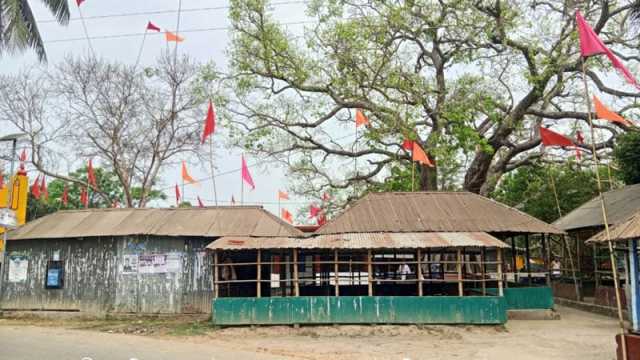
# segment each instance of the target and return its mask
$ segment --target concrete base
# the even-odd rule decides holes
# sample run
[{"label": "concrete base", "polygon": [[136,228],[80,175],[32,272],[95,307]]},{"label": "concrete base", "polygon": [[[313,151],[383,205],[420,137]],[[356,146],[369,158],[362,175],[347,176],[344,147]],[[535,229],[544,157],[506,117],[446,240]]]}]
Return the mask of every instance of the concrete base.
[{"label": "concrete base", "polygon": [[533,310],[508,310],[507,315],[509,320],[560,320],[560,314],[556,312],[552,309],[537,309]]},{"label": "concrete base", "polygon": [[30,311],[8,310],[2,310],[0,313],[0,318],[5,318],[18,319],[22,318],[57,319],[108,319],[113,320],[146,319],[189,319],[195,321],[201,321],[210,320],[210,314],[141,314],[133,313],[129,314],[125,313],[91,313],[76,311]]},{"label": "concrete base", "polygon": [[[593,313],[607,316],[615,318],[618,318],[617,309],[614,307],[608,307],[589,303],[570,300],[565,299],[556,297],[554,300],[556,304],[566,306]],[[629,320],[627,311],[623,309],[623,319]]]}]

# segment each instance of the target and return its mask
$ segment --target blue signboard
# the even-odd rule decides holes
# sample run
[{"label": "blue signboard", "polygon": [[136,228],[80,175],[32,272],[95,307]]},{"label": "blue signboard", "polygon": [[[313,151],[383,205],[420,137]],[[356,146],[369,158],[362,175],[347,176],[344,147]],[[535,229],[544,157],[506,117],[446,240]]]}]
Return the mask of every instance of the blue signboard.
[{"label": "blue signboard", "polygon": [[58,268],[49,268],[47,272],[46,285],[49,288],[59,288],[63,287],[61,282],[62,278],[61,273],[62,273],[62,269]]}]

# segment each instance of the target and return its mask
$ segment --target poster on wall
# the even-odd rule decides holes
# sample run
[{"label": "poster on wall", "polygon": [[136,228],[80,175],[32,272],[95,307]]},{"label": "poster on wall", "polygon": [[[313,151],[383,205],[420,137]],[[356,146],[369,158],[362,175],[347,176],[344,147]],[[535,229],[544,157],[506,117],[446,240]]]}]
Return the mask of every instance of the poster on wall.
[{"label": "poster on wall", "polygon": [[173,253],[170,253],[166,255],[166,271],[170,273],[176,273],[181,271],[182,265],[182,254],[177,252]]},{"label": "poster on wall", "polygon": [[138,260],[138,269],[139,273],[144,274],[152,274],[167,273],[167,255],[163,254],[155,254],[153,255],[139,255]]},{"label": "poster on wall", "polygon": [[10,256],[9,261],[8,282],[23,282],[27,280],[28,268],[28,261],[27,257],[23,256]]},{"label": "poster on wall", "polygon": [[125,274],[136,274],[138,271],[138,256],[139,255],[136,254],[132,255],[123,255],[123,266],[122,273]]}]

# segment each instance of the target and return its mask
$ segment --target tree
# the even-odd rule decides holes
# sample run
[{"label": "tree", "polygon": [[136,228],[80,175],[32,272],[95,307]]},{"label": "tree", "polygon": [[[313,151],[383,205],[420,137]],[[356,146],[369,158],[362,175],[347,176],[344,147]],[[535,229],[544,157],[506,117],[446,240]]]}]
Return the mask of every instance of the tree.
[{"label": "tree", "polygon": [[[63,180],[55,179],[48,183],[48,198],[42,198],[36,199],[29,193],[27,216],[27,221],[31,221],[43,216],[60,210],[83,209],[84,207],[80,200],[80,195],[83,187],[77,183],[69,183]],[[122,186],[116,174],[98,167],[99,168],[93,168],[100,193],[93,191],[88,191],[89,203],[89,208],[109,208],[123,203],[124,193]],[[83,182],[87,182],[87,167],[83,167],[67,175],[72,178],[81,180]],[[154,189],[148,196],[148,200],[162,199],[166,199],[166,195],[162,192]],[[141,192],[139,188],[133,189],[134,197],[136,202],[140,201]],[[62,201],[65,185],[68,190],[68,204],[64,205]],[[106,194],[108,196],[104,197],[99,194]]]},{"label": "tree", "polygon": [[[272,18],[267,0],[233,0],[230,13],[233,28],[232,75],[228,83],[229,101],[225,108],[232,120],[234,141],[257,154],[273,158],[287,165],[297,192],[318,196],[326,188],[350,190],[355,196],[371,187],[378,186],[394,175],[392,168],[409,168],[412,154],[401,146],[404,139],[416,140],[436,162],[436,168],[418,166],[419,189],[458,188],[489,195],[504,174],[534,162],[542,156],[538,128],[544,122],[555,125],[570,135],[586,128],[587,112],[575,110],[585,109],[581,74],[581,62],[573,12],[563,1],[412,1],[391,2],[379,0],[356,2],[337,0],[319,0],[311,3],[307,12],[316,21],[301,32],[293,33]],[[580,4],[590,23],[617,52],[633,51],[639,40],[626,38],[628,4],[610,8],[608,2],[587,1]],[[591,87],[601,94],[620,97],[624,112],[631,112],[636,106],[630,99],[638,97],[638,93],[614,89],[601,80],[609,71],[607,63],[598,58],[588,60],[587,76]],[[598,150],[610,149],[616,136],[627,129],[607,124],[599,126],[607,136],[595,145]],[[360,108],[369,118],[372,126],[355,130],[353,113]]]},{"label": "tree", "polygon": [[614,150],[614,158],[618,168],[621,179],[628,185],[640,183],[640,132],[634,131],[621,135],[617,140],[617,144]]},{"label": "tree", "polygon": [[[558,203],[563,216],[598,195],[595,173],[590,170],[581,169],[576,163],[569,162],[564,164],[552,165],[538,163],[533,165],[524,166],[504,176],[491,196],[497,200],[544,221],[550,223],[561,217],[558,211]],[[602,179],[607,180],[609,168],[602,166],[600,170]],[[609,181],[603,181],[603,192],[610,189]],[[555,193],[559,197],[556,203]]]},{"label": "tree", "polygon": [[[173,164],[190,154],[199,155],[201,127],[211,82],[211,67],[200,66],[186,57],[177,58],[166,52],[155,67],[140,70],[118,63],[110,63],[92,58],[70,58],[50,72],[40,73],[33,71],[0,77],[0,122],[4,121],[27,134],[32,165],[46,175],[87,187],[86,181],[62,174],[58,171],[60,160],[70,159],[86,163],[89,158],[115,174],[123,192],[122,202],[125,207],[146,206],[162,168]],[[96,192],[108,202],[111,196],[100,190]]]},{"label": "tree", "polygon": [[[36,20],[28,0],[0,0],[0,50],[22,50],[28,48],[34,49],[40,61],[46,62],[46,54],[43,42],[38,28]],[[41,3],[50,10],[59,24],[64,25],[68,24],[70,16],[67,0],[42,0]]]}]

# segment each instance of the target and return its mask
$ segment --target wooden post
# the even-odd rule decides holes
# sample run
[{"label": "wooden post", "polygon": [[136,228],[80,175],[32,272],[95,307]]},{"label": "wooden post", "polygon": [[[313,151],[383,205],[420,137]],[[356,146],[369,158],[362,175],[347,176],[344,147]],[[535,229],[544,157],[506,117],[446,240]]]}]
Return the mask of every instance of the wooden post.
[{"label": "wooden post", "polygon": [[482,289],[482,295],[486,297],[486,248],[482,247],[481,250],[480,259],[481,264],[482,285],[481,283]]},{"label": "wooden post", "polygon": [[547,236],[546,234],[542,234],[542,240],[541,246],[542,244],[542,249],[543,265],[546,272],[546,285],[550,287],[551,285],[551,279],[549,266],[550,262],[549,263],[548,248],[552,247],[551,246],[547,246]]},{"label": "wooden post", "polygon": [[256,297],[259,298],[261,297],[261,251],[259,248],[257,251],[257,259],[256,263],[257,267],[256,291]]},{"label": "wooden post", "polygon": [[427,265],[428,271],[428,275],[429,279],[432,279],[431,260],[432,262],[431,250],[429,249],[427,249],[427,257],[428,267]]},{"label": "wooden post", "polygon": [[298,297],[299,295],[300,297],[299,279],[298,266],[298,249],[293,249],[293,259],[294,267],[293,271],[294,277],[294,296]]},{"label": "wooden post", "polygon": [[[512,270],[514,281],[517,285],[519,278],[518,280],[517,261],[517,251],[515,241],[515,237],[511,236],[512,259]],[[507,283],[508,281],[508,276],[507,278]]]},{"label": "wooden post", "polygon": [[462,273],[462,259],[461,250],[459,247],[457,250],[457,262],[456,260],[457,270],[458,288],[459,296],[463,296],[463,292]]},{"label": "wooden post", "polygon": [[594,242],[593,247],[593,258],[594,274],[595,286],[596,290],[598,288],[600,284],[599,283],[598,264],[597,253],[597,246]]},{"label": "wooden post", "polygon": [[372,253],[371,249],[367,249],[367,263],[368,283],[368,296],[373,296],[373,278],[372,257]]},{"label": "wooden post", "polygon": [[422,283],[423,285],[422,279],[423,281],[422,266],[421,268],[422,262],[421,260],[422,256],[421,249],[417,249],[417,269],[416,274],[417,272],[418,290],[418,296],[423,296],[423,288]]},{"label": "wooden post", "polygon": [[218,258],[218,251],[214,249],[213,255],[214,267],[213,276],[214,294],[214,298],[218,298],[219,296],[219,285],[218,281],[219,279]]},{"label": "wooden post", "polygon": [[497,248],[497,266],[498,276],[497,274],[498,280],[498,291],[499,296],[503,296],[503,279],[502,275],[503,257],[503,249],[501,248]]},{"label": "wooden post", "polygon": [[339,296],[339,267],[338,260],[339,262],[338,253],[338,249],[334,249],[334,269],[335,289],[335,296]]},{"label": "wooden post", "polygon": [[532,280],[530,264],[530,246],[529,237],[528,233],[525,233],[525,258],[526,263],[525,263],[527,274],[528,282],[528,286],[531,287],[532,285]]},{"label": "wooden post", "polygon": [[638,240],[634,239],[635,240],[629,240],[628,244],[629,268],[629,276],[628,280],[630,287],[630,317],[632,321],[632,328],[634,332],[640,331],[640,285],[638,277],[640,274],[640,269],[637,251]]}]

